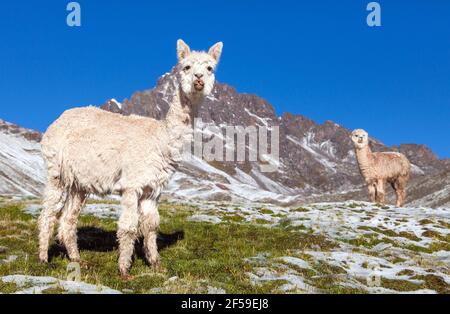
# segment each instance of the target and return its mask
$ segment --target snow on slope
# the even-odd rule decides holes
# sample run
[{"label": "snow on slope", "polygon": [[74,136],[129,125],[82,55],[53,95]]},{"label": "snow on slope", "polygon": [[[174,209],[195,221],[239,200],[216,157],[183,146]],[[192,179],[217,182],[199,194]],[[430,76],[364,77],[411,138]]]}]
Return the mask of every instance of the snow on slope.
[{"label": "snow on slope", "polygon": [[27,139],[20,134],[13,134],[0,130],[0,194],[16,194],[34,196],[39,195],[43,186],[45,178],[44,162],[41,156],[40,144],[35,141]]},{"label": "snow on slope", "polygon": [[[184,199],[223,200],[223,201],[240,200],[253,201],[269,201],[285,204],[296,201],[298,197],[285,194],[292,191],[271,180],[258,171],[253,169],[251,175],[244,172],[237,168],[234,169],[236,173],[232,175],[214,167],[198,157],[193,156],[183,161],[183,164],[179,172],[175,173],[168,185],[166,193],[170,195]],[[258,181],[262,183],[266,189],[262,189]],[[194,170],[196,175],[188,174]]]},{"label": "snow on slope", "polygon": [[[300,141],[291,136],[287,136],[287,139],[297,145],[298,145],[307,151],[316,158],[316,160],[322,164],[326,168],[331,172],[336,173],[336,163],[330,161],[330,156],[334,158],[334,153],[332,145],[329,141],[320,144],[320,145],[313,142],[314,134],[309,133]],[[322,153],[322,148],[325,148],[327,152],[328,156]]]}]

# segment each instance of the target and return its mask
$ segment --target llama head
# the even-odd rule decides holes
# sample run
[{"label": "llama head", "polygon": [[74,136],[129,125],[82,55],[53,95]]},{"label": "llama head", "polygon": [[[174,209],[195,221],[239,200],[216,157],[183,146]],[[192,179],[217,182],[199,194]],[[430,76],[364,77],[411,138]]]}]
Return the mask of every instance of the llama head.
[{"label": "llama head", "polygon": [[365,130],[359,129],[355,130],[354,130],[351,135],[351,139],[353,142],[356,148],[362,149],[362,148],[366,147],[369,143],[369,139],[368,134]]},{"label": "llama head", "polygon": [[191,51],[188,45],[181,39],[177,41],[177,52],[178,60],[177,71],[181,89],[186,96],[191,100],[199,100],[208,95],[212,92],[214,86],[215,78],[214,72],[221,56],[223,45],[221,41],[211,47],[208,53],[204,52]]}]

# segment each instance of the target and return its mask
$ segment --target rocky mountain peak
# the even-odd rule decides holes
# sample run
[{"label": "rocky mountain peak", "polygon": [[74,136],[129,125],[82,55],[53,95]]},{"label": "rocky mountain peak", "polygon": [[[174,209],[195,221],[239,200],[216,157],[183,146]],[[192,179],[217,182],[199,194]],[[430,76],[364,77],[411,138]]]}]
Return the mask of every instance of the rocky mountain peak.
[{"label": "rocky mountain peak", "polygon": [[[361,190],[363,184],[355,158],[349,130],[329,120],[320,124],[302,115],[285,113],[278,117],[272,105],[264,99],[254,94],[240,93],[232,86],[217,82],[211,95],[207,97],[199,110],[199,117],[205,122],[221,126],[225,125],[238,126],[279,126],[280,157],[278,171],[271,173],[260,173],[258,169],[261,162],[209,162],[210,166],[231,176],[241,183],[249,184],[259,189],[274,193],[280,193],[296,196],[306,196],[318,193],[345,193],[356,190]],[[124,114],[136,114],[159,119],[164,118],[169,106],[169,100],[175,89],[176,80],[173,71],[159,78],[155,88],[135,93],[130,98],[123,101],[121,110],[115,103],[110,101],[103,105],[103,109]],[[434,173],[441,171],[444,166],[425,145],[403,144],[397,147],[388,147],[376,139],[371,139],[371,146],[374,151],[398,150],[406,154],[416,168],[417,172]],[[211,174],[202,173],[201,175],[212,179]],[[226,186],[226,180],[220,184]],[[186,169],[186,173],[191,171]]]},{"label": "rocky mountain peak", "polygon": [[5,120],[0,119],[0,131],[4,133],[5,134],[9,134],[19,136],[31,141],[38,142],[40,142],[42,135],[40,132],[34,130],[23,128],[19,126],[9,122],[3,121]]}]

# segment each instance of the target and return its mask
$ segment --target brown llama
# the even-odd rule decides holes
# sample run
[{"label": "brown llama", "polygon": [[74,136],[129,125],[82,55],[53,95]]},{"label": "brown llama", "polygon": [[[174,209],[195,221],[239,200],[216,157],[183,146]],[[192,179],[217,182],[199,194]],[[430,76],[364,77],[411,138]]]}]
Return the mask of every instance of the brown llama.
[{"label": "brown llama", "polygon": [[390,183],[396,193],[397,199],[396,206],[403,207],[406,197],[406,186],[410,176],[410,162],[403,154],[395,152],[372,152],[369,146],[369,140],[368,133],[360,128],[352,132],[351,137],[354,144],[357,159],[361,173],[367,184],[371,201],[385,204],[385,187],[386,183]]}]

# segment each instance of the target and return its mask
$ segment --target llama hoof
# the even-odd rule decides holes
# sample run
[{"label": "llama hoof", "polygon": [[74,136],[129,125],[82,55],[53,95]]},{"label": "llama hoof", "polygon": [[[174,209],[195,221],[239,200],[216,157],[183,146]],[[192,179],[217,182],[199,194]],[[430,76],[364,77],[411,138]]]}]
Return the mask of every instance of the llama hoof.
[{"label": "llama hoof", "polygon": [[134,280],[134,276],[127,274],[121,274],[120,277],[122,281],[130,281]]},{"label": "llama hoof", "polygon": [[167,271],[161,264],[159,258],[158,261],[153,263],[151,263],[151,268],[156,272],[162,273],[166,273]]},{"label": "llama hoof", "polygon": [[129,274],[129,270],[128,268],[120,267],[119,266],[119,271],[121,279],[124,280],[130,280],[131,276]]},{"label": "llama hoof", "polygon": [[153,268],[155,268],[159,267],[161,263],[160,260],[159,256],[156,258],[148,258],[148,260],[150,264]]},{"label": "llama hoof", "polygon": [[166,272],[167,274],[167,269],[164,267],[160,265],[154,270],[157,271],[159,273],[165,274]]},{"label": "llama hoof", "polygon": [[80,257],[79,256],[71,257],[69,253],[68,258],[69,260],[74,263],[80,263],[82,262]]},{"label": "llama hoof", "polygon": [[77,263],[79,264],[81,268],[88,269],[92,266],[92,263],[88,262],[89,261],[82,260],[78,259],[80,260],[74,260],[71,262]]},{"label": "llama hoof", "polygon": [[40,263],[48,264],[48,254],[39,254],[39,259]]},{"label": "llama hoof", "polygon": [[161,272],[165,272],[165,268],[159,263],[155,264],[152,264],[151,267],[154,271]]}]

